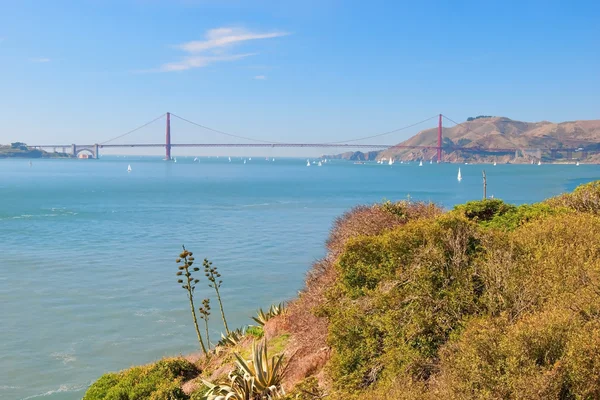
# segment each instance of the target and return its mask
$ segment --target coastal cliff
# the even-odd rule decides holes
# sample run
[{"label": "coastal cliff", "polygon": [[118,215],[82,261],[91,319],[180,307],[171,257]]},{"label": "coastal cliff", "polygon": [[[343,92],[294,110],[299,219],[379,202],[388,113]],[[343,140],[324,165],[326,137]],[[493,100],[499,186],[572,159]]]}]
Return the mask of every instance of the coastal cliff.
[{"label": "coastal cliff", "polygon": [[[408,202],[384,203],[354,208],[336,220],[327,243],[328,255],[313,265],[297,298],[283,309],[258,316],[255,326],[225,340],[206,357],[200,353],[105,375],[90,387],[84,399],[218,399],[217,393],[233,393],[230,399],[263,399],[267,391],[273,399],[466,399],[495,398],[552,399],[600,397],[600,292],[600,181],[580,186],[573,192],[530,205],[514,206],[495,199],[469,202],[446,212],[433,204]],[[271,389],[261,387],[252,376],[259,370],[273,378]],[[280,355],[286,370],[277,371],[272,361]],[[265,358],[256,359],[257,343],[264,343]],[[240,375],[241,364],[249,368]]]}]

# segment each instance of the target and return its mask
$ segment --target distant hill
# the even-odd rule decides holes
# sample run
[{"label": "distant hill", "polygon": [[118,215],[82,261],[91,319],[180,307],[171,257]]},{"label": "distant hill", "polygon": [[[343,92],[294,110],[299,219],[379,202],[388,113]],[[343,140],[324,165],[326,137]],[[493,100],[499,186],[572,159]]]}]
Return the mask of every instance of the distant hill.
[{"label": "distant hill", "polygon": [[69,154],[65,153],[53,153],[47,152],[43,150],[35,149],[28,148],[26,144],[20,142],[16,142],[9,145],[0,145],[0,158],[72,158],[73,156]]},{"label": "distant hill", "polygon": [[[589,162],[600,162],[600,154],[588,154],[587,150],[600,150],[600,120],[585,120],[554,123],[546,121],[536,122],[515,121],[505,117],[495,117],[479,116],[455,126],[443,129],[443,162],[509,162],[520,163],[539,159],[559,162],[570,161],[567,157]],[[406,161],[436,159],[436,149],[412,149],[390,148],[377,153],[376,160],[391,158]],[[437,127],[422,131],[398,145],[421,146],[437,146]],[[455,150],[458,147],[475,148],[518,149],[504,154]],[[571,152],[562,151],[552,154],[546,149],[574,148],[583,150]],[[352,157],[359,157],[356,153]]]},{"label": "distant hill", "polygon": [[375,160],[381,151],[362,152],[358,151],[354,152],[347,152],[335,155],[325,155],[321,158],[332,159],[342,159],[356,161],[364,161]]}]

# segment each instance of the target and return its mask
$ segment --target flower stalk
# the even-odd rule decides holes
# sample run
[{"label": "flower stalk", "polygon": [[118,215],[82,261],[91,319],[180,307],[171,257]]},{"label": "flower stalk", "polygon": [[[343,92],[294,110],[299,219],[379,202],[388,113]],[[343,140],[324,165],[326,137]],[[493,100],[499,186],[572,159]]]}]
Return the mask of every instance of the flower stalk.
[{"label": "flower stalk", "polygon": [[231,332],[229,331],[224,311],[219,289],[223,281],[219,279],[221,276],[216,267],[212,266],[212,262],[211,262],[206,259],[204,259],[203,263],[205,275],[209,281],[209,286],[215,290],[219,304],[222,318],[224,325],[225,330],[227,335]]},{"label": "flower stalk", "polygon": [[182,288],[186,290],[190,306],[193,321],[199,343],[202,350],[205,355],[207,354],[207,349],[202,338],[199,328],[194,305],[193,296],[196,284],[200,281],[197,279],[193,278],[192,273],[200,270],[196,267],[192,267],[194,260],[193,253],[185,249],[182,245],[183,251],[175,262],[182,265],[178,265],[178,272],[175,274],[181,279],[178,279],[178,283],[182,284]]}]

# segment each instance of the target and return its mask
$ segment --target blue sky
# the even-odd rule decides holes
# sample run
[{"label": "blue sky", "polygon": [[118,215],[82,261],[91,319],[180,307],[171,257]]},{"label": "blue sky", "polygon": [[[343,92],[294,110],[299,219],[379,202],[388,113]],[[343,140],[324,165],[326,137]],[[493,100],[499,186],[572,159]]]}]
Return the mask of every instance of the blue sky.
[{"label": "blue sky", "polygon": [[[268,140],[302,142],[336,141],[380,133],[410,124],[442,112],[458,122],[479,114],[500,115],[524,121],[597,119],[600,102],[600,3],[595,1],[442,1],[243,0],[3,0],[0,21],[0,102],[2,121],[0,143],[21,140],[28,142],[99,142],[128,131],[167,111],[223,131]],[[173,122],[173,142],[232,141],[179,122]],[[133,134],[131,140],[139,142],[162,142],[164,125],[156,123]],[[436,125],[434,121],[380,141],[397,143],[422,129]]]}]

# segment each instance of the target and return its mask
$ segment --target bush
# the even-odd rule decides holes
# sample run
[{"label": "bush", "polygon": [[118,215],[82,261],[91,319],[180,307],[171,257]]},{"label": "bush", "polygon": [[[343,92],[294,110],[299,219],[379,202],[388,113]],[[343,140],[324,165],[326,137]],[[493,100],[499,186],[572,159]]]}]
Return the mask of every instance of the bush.
[{"label": "bush", "polygon": [[573,193],[566,194],[547,200],[547,204],[556,207],[564,207],[581,212],[592,213],[596,214],[600,213],[600,181],[596,181],[581,185],[575,189]]},{"label": "bush", "polygon": [[142,399],[161,400],[166,399],[173,400],[188,399],[181,389],[181,383],[198,375],[199,371],[193,364],[182,358],[160,360],[156,363],[144,366],[135,367],[116,373],[105,374],[88,389],[83,400],[135,400]]},{"label": "bush", "polygon": [[362,235],[377,235],[396,226],[402,225],[410,220],[424,218],[431,218],[442,213],[442,209],[431,203],[411,202],[402,201],[394,203],[387,201],[380,204],[376,204],[372,206],[358,206],[336,219],[327,242],[327,246],[331,253],[335,256],[341,252],[349,239]]},{"label": "bush", "polygon": [[466,204],[455,206],[454,210],[469,219],[479,223],[484,222],[488,222],[496,217],[501,216],[515,209],[516,207],[505,203],[499,199],[486,199],[484,200],[467,202]]},{"label": "bush", "polygon": [[365,388],[386,375],[393,375],[404,371],[417,377],[428,377],[431,373],[430,366],[440,345],[444,343],[452,332],[460,328],[463,316],[473,312],[477,306],[477,283],[474,279],[474,260],[478,257],[477,226],[465,219],[457,216],[446,216],[433,220],[411,221],[404,226],[376,237],[363,237],[349,242],[338,263],[339,283],[330,292],[330,302],[324,311],[330,320],[329,341],[336,351],[331,361],[331,371],[334,382],[339,387]]},{"label": "bush", "polygon": [[[328,319],[328,343],[333,349],[328,371],[334,386],[333,398],[386,398],[384,394],[394,393],[394,398],[495,399],[513,398],[532,399],[546,398],[575,399],[600,398],[600,223],[600,216],[595,215],[600,208],[600,183],[581,186],[572,194],[531,205],[513,206],[498,200],[470,202],[445,215],[430,215],[426,218],[405,217],[403,206],[384,204],[377,209],[361,210],[363,219],[376,214],[376,225],[363,224],[345,232],[333,264],[337,277],[326,290],[326,299],[318,311]],[[395,217],[397,224],[383,228],[381,210]],[[366,226],[379,229],[360,229]]]}]

